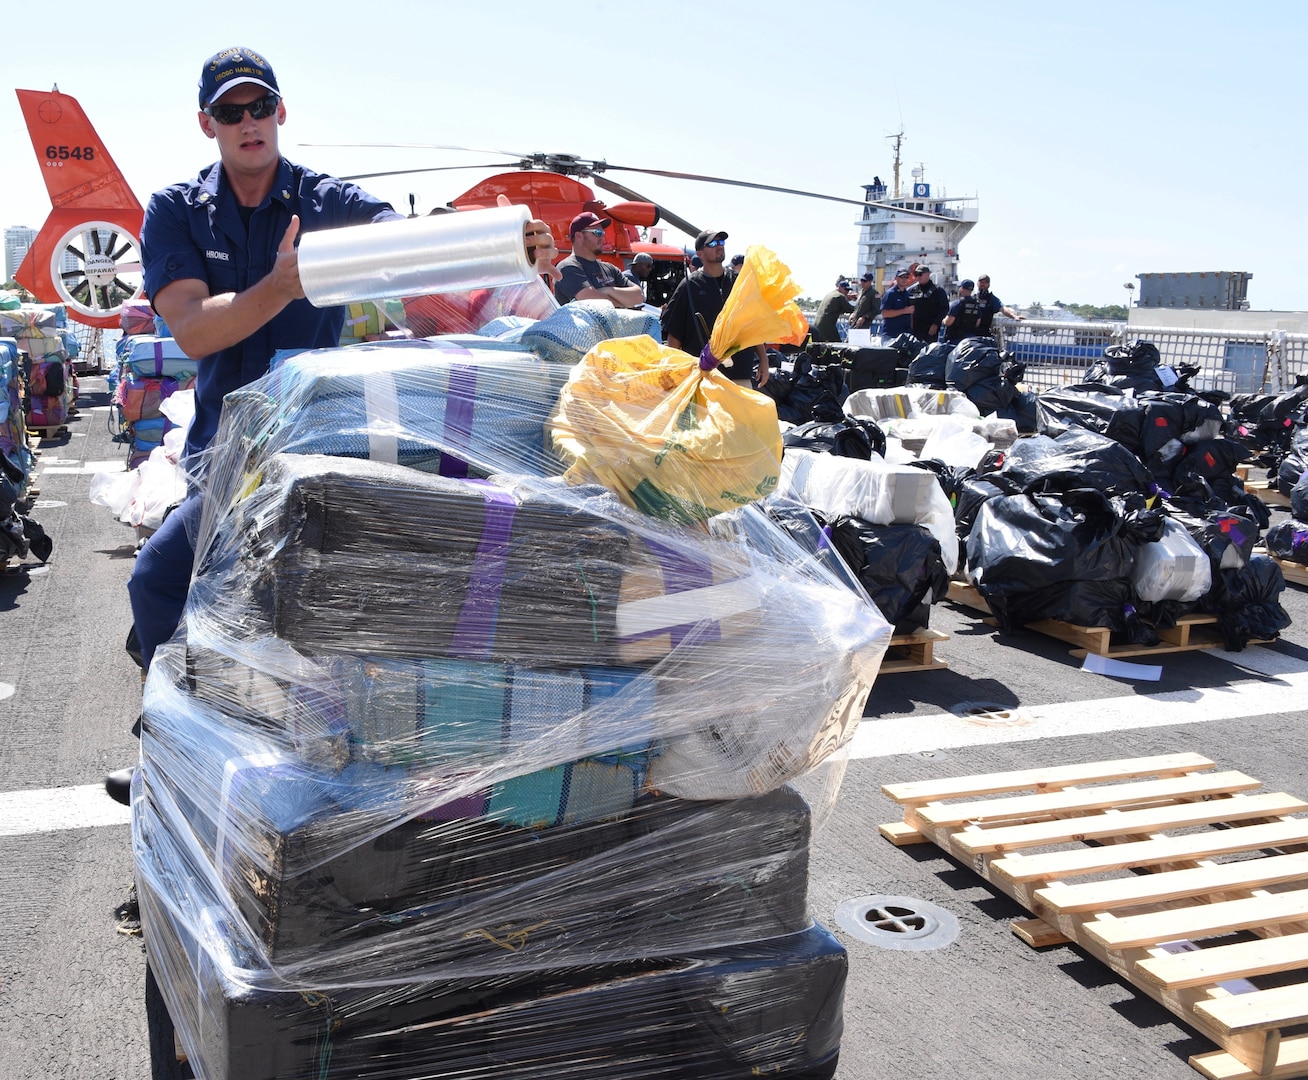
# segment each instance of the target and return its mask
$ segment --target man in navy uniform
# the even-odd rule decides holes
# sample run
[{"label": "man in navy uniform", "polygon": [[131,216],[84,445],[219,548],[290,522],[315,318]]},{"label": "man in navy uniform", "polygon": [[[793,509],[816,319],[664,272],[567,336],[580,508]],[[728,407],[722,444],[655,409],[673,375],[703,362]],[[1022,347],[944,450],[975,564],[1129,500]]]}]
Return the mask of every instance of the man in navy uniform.
[{"label": "man in navy uniform", "polygon": [[949,300],[944,289],[932,282],[930,268],[920,265],[916,269],[916,283],[908,290],[914,308],[912,333],[925,342],[936,342],[941,323],[948,312]]},{"label": "man in navy uniform", "polygon": [[892,287],[886,290],[881,302],[881,308],[883,324],[882,336],[888,339],[894,339],[905,333],[912,333],[913,303],[909,295],[909,287],[912,282],[911,271],[907,268],[901,268],[896,272]]},{"label": "man in navy uniform", "polygon": [[[342,307],[316,308],[306,300],[299,276],[296,240],[302,232],[400,218],[391,206],[354,185],[289,162],[280,154],[277,135],[288,114],[269,61],[251,49],[239,47],[221,50],[203,64],[199,82],[199,127],[217,145],[219,160],[191,179],[154,193],[146,210],[141,237],[144,288],[182,350],[196,361],[196,411],[186,445],[186,463],[193,476],[203,470],[201,454],[216,433],[224,395],[266,374],[276,349],[336,346],[345,319]],[[181,618],[189,587],[203,498],[195,492],[173,511],[139,553],[128,586],[142,663],[148,666],[156,648],[171,637]],[[106,777],[106,789],[118,800],[127,803],[130,768]]]}]

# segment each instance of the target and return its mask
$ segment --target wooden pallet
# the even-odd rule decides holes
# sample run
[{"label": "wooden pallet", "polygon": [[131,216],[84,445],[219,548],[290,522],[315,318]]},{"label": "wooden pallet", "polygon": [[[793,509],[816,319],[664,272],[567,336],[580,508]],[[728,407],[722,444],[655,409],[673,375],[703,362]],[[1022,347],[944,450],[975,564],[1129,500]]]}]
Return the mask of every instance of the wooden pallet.
[{"label": "wooden pallet", "polygon": [[948,663],[933,657],[933,650],[936,643],[948,640],[949,634],[927,628],[911,634],[893,636],[879,670],[881,674],[915,671],[938,670],[948,668]]},{"label": "wooden pallet", "polygon": [[1291,500],[1289,496],[1280,492],[1273,481],[1267,480],[1250,480],[1245,482],[1245,492],[1256,495],[1269,506],[1284,507],[1291,507]]},{"label": "wooden pallet", "polygon": [[[1224,642],[1216,630],[1217,616],[1202,614],[1181,616],[1173,628],[1155,630],[1161,641],[1155,645],[1114,644],[1111,639],[1114,631],[1105,627],[1088,627],[1053,619],[1040,620],[1025,625],[1025,629],[1036,631],[1076,646],[1068,652],[1075,657],[1083,657],[1090,653],[1112,658],[1136,657],[1220,648]],[[953,602],[989,614],[991,609],[976,587],[967,581],[951,580],[947,599]]]},{"label": "wooden pallet", "polygon": [[50,440],[69,434],[69,428],[65,425],[60,425],[56,427],[35,427],[29,426],[27,429],[28,433],[36,435],[41,440]]},{"label": "wooden pallet", "polygon": [[1308,566],[1273,556],[1269,556],[1279,566],[1286,581],[1299,585],[1308,586]]},{"label": "wooden pallet", "polygon": [[1213,762],[1197,754],[1181,753],[885,786],[882,791],[904,807],[903,821],[881,826],[882,835],[897,845],[931,841],[1024,906],[1035,918],[1015,921],[1012,930],[1032,946],[1074,942],[1223,1049],[1190,1057],[1190,1064],[1212,1080],[1308,1077],[1308,1035],[1290,1030],[1308,1022],[1308,821],[1290,815],[1308,813],[1308,802],[1283,793],[1255,793],[1261,782],[1236,771],[1216,771]]}]

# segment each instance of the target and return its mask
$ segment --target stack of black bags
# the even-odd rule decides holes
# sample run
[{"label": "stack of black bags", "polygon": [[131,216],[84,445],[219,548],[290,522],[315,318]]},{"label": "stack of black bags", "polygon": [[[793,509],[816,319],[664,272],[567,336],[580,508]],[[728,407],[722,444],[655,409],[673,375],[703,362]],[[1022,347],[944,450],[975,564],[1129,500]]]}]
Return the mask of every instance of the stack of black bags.
[{"label": "stack of black bags", "polygon": [[956,519],[971,578],[1006,629],[1048,617],[1086,626],[1107,626],[1134,644],[1150,644],[1183,613],[1213,614],[1228,649],[1274,637],[1290,622],[1278,600],[1285,582],[1275,562],[1252,551],[1271,518],[1265,505],[1235,477],[1235,467],[1250,456],[1244,445],[1224,437],[1219,405],[1187,388],[1188,371],[1172,372],[1164,389],[1156,348],[1136,342],[1092,369],[1093,380],[1038,395],[1038,436],[1019,440],[1003,458],[955,481]]},{"label": "stack of black bags", "polygon": [[[821,785],[820,758],[853,732],[890,633],[865,632],[867,606],[823,572],[801,568],[788,535],[751,507],[714,533],[652,522],[598,487],[571,487],[552,474],[539,444],[556,376],[529,354],[470,358],[466,341],[441,350],[416,342],[302,354],[227,401],[212,466],[194,584],[179,634],[156,654],[146,691],[141,768],[133,790],[133,851],[151,975],[197,1071],[211,1080],[442,1078],[833,1076],[838,1058],[846,953],[806,912],[811,806],[791,781]],[[788,731],[811,728],[827,740],[824,752],[785,742]]]}]

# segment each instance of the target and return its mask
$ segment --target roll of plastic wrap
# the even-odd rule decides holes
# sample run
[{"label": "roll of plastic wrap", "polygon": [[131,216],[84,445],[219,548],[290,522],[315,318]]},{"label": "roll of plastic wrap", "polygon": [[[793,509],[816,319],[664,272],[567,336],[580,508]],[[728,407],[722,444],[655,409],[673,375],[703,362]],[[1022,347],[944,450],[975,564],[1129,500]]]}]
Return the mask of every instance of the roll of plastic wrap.
[{"label": "roll of plastic wrap", "polygon": [[531,214],[525,206],[510,206],[409,219],[395,220],[307,233],[300,242],[298,258],[301,283],[310,302],[318,307],[389,298],[502,286],[529,281],[535,272],[527,257],[523,229]]}]

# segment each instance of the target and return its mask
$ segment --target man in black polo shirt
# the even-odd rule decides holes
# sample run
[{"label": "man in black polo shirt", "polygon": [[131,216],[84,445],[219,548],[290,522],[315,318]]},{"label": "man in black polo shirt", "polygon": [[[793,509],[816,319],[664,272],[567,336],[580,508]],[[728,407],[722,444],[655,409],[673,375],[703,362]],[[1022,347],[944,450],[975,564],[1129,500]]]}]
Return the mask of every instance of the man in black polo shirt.
[{"label": "man in black polo shirt", "polygon": [[624,273],[614,265],[598,258],[604,247],[605,232],[612,221],[584,211],[572,219],[569,229],[572,254],[557,265],[562,277],[555,287],[555,297],[561,305],[573,300],[604,299],[621,308],[639,307],[644,301],[643,290],[630,282]]},{"label": "man in black polo shirt", "polygon": [[[692,272],[677,286],[662,315],[661,324],[667,346],[699,356],[710,339],[714,325],[735,283],[735,275],[725,268],[725,244],[728,234],[722,230],[704,229],[695,238],[695,250],[703,266]],[[739,354],[726,373],[735,381],[748,380],[750,365]],[[762,387],[767,381],[769,372],[765,349],[761,343],[754,347],[759,360],[758,385]]]},{"label": "man in black polo shirt", "polygon": [[921,340],[928,342],[936,341],[942,321],[948,312],[949,304],[948,296],[944,289],[932,282],[930,268],[918,265],[916,273],[916,282],[908,292],[914,309],[912,324],[912,333]]}]

